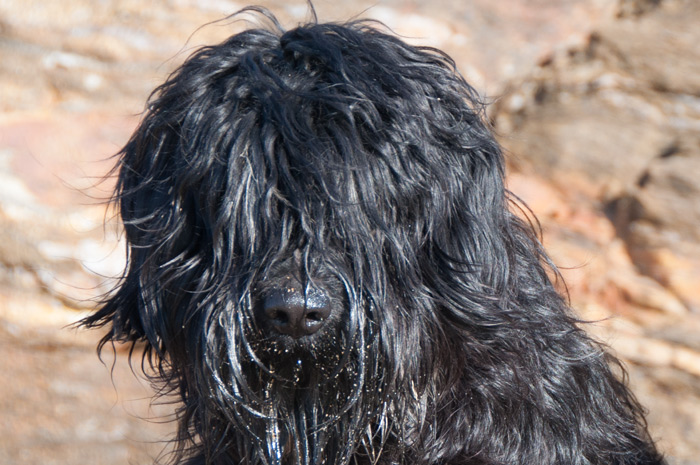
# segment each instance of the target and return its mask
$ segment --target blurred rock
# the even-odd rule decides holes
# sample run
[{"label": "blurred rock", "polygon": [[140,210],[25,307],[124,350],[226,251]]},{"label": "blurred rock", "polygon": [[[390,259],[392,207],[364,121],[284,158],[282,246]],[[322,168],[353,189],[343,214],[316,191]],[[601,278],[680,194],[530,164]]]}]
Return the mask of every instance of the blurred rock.
[{"label": "blurred rock", "polygon": [[172,410],[166,406],[149,406],[152,393],[145,381],[135,379],[122,351],[115,363],[107,349],[104,366],[97,358],[94,352],[98,334],[73,334],[50,321],[37,322],[42,329],[28,330],[26,325],[10,327],[4,319],[0,321],[0,369],[5,376],[0,391],[0,464],[41,465],[91,464],[118,465],[129,463],[152,463],[163,447],[162,440],[173,426],[161,420]]},{"label": "blurred rock", "polygon": [[615,274],[611,279],[612,283],[623,293],[623,297],[633,304],[639,306],[658,310],[676,316],[682,316],[687,315],[688,311],[681,301],[670,292],[665,289],[660,283],[648,277],[629,273],[627,274]]},{"label": "blurred rock", "polygon": [[523,173],[539,173],[563,188],[586,194],[602,204],[619,237],[624,240],[637,270],[667,287],[689,309],[700,313],[700,185],[700,141],[697,136],[700,125],[700,33],[700,4],[691,0],[619,2],[618,18],[602,22],[593,30],[586,45],[555,52],[494,107],[493,116],[498,131],[506,135],[503,141],[517,155],[512,168]]},{"label": "blurred rock", "polygon": [[630,253],[640,270],[667,286],[680,296],[690,308],[700,312],[700,223],[700,185],[698,181],[700,174],[700,140],[690,147],[682,148],[676,145],[670,147],[659,157],[651,162],[648,168],[642,172],[637,184],[609,203],[608,207],[619,234],[628,244]]},{"label": "blurred rock", "polygon": [[658,92],[694,96],[700,96],[700,51],[697,46],[700,35],[700,31],[696,26],[700,17],[700,4],[694,0],[636,0],[636,13],[633,17],[600,27],[598,39],[608,47],[608,52],[617,57],[614,66],[619,70],[633,77],[643,85]]}]

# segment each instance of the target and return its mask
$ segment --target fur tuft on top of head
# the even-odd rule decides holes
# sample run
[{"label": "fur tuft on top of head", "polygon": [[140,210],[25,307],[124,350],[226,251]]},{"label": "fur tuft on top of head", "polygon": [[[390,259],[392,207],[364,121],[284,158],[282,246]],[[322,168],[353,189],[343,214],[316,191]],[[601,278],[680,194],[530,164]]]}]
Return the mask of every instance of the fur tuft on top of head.
[{"label": "fur tuft on top of head", "polygon": [[551,267],[532,228],[509,210],[502,152],[484,120],[483,104],[447,55],[435,49],[411,46],[366,20],[339,24],[313,22],[285,31],[266,10],[249,8],[269,18],[274,27],[247,30],[195,53],[154,92],[139,127],[120,153],[115,201],[123,219],[129,260],[122,280],[98,311],[83,321],[84,326],[112,328],[103,340],[146,344],[144,354],[164,392],[180,394],[179,429],[173,462],[195,464],[305,465],[386,464],[569,464],[658,464],[662,461],[647,437],[640,406],[607,365],[618,363],[580,329],[567,304],[550,283]]}]

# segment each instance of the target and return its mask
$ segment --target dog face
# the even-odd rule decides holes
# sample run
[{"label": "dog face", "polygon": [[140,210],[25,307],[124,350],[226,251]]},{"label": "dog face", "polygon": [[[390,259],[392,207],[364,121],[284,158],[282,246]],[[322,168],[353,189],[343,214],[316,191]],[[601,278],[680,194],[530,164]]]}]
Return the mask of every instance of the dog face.
[{"label": "dog face", "polygon": [[157,381],[182,399],[174,461],[289,465],[367,463],[445,464],[450,463],[643,463],[609,457],[658,456],[646,438],[639,407],[608,369],[604,352],[584,335],[548,278],[551,269],[532,228],[509,211],[502,154],[483,118],[483,105],[447,56],[436,50],[411,46],[363,21],[345,24],[310,24],[285,32],[278,27],[249,30],[194,54],[154,92],[141,124],[120,154],[116,195],[128,246],[128,264],[123,280],[98,311],[83,322],[88,326],[111,325],[112,331],[104,340],[143,342]]}]

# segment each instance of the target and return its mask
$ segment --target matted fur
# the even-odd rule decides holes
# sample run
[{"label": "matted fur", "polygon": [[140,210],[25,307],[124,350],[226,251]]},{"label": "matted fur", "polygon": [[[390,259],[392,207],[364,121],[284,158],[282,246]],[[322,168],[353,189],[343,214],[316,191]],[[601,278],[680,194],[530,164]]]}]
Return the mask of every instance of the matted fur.
[{"label": "matted fur", "polygon": [[[411,46],[367,20],[336,24],[312,22],[285,32],[268,11],[252,8],[269,20],[270,26],[246,30],[220,44],[198,50],[155,91],[139,127],[120,154],[115,202],[119,206],[128,246],[128,263],[123,279],[85,326],[112,328],[102,342],[145,343],[144,357],[161,392],[174,392],[181,398],[173,463],[271,465],[403,464],[408,465],[548,465],[659,464],[663,461],[648,437],[640,405],[609,367],[620,364],[587,336],[547,275],[555,272],[531,227],[510,211],[501,150],[483,119],[483,105],[447,55],[435,49]],[[270,291],[293,283],[328,297],[332,313],[319,332],[299,338],[276,334],[255,313]]]}]

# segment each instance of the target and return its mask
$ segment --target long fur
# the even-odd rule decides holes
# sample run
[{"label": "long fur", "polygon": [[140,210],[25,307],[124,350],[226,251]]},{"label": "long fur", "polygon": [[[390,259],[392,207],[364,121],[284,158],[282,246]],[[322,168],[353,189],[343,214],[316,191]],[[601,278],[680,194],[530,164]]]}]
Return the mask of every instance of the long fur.
[{"label": "long fur", "polygon": [[[512,212],[504,181],[504,156],[484,121],[482,101],[457,71],[452,60],[437,49],[410,46],[367,20],[338,24],[309,23],[285,32],[268,11],[252,9],[269,19],[270,27],[251,29],[195,53],[154,92],[139,127],[120,153],[115,201],[120,210],[128,246],[128,263],[122,281],[99,309],[82,323],[87,327],[110,327],[100,347],[113,341],[132,343],[135,351],[140,350],[161,392],[179,394],[178,431],[171,463],[275,465],[409,464],[414,465],[544,465],[661,464],[662,459],[647,435],[642,410],[622,380],[619,362],[588,337],[550,279],[556,274],[531,227]],[[273,335],[256,320],[256,309],[269,291],[291,277],[329,297],[332,314],[319,333],[298,339]]]}]

